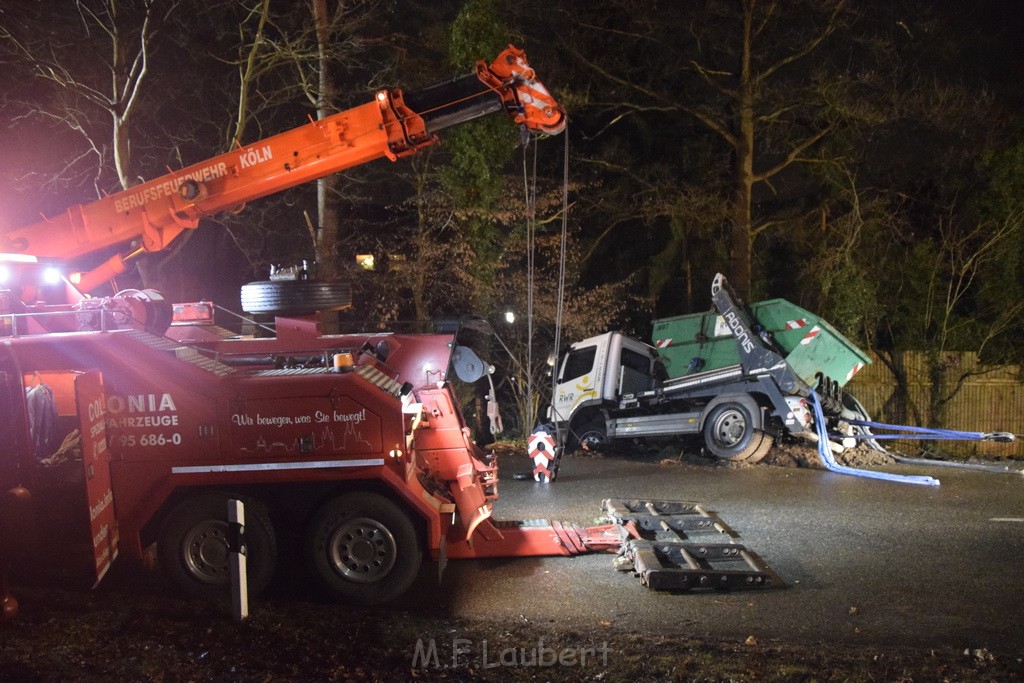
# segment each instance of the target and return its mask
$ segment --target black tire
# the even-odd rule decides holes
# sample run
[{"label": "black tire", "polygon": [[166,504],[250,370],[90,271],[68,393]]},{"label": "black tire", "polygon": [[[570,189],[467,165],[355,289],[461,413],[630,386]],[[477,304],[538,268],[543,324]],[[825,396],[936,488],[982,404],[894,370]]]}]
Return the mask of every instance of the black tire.
[{"label": "black tire", "polygon": [[765,432],[759,432],[760,436],[760,443],[750,455],[743,461],[749,464],[754,464],[760,462],[769,452],[773,446],[775,440],[773,435]]},{"label": "black tire", "polygon": [[728,401],[714,407],[705,420],[703,432],[707,449],[718,458],[733,461],[747,460],[762,445],[764,433],[758,428],[757,416],[745,401]]},{"label": "black tire", "polygon": [[396,503],[381,495],[369,493],[351,493],[336,497],[325,504],[316,512],[308,525],[305,542],[305,554],[310,570],[328,595],[337,601],[361,605],[381,604],[399,596],[414,582],[422,563],[423,551],[420,539],[410,518]]},{"label": "black tire", "polygon": [[570,437],[572,446],[589,451],[599,451],[606,450],[610,444],[608,437],[604,418],[600,413],[588,417],[582,421],[574,429]]},{"label": "black tire", "polygon": [[271,281],[253,281],[241,287],[241,308],[251,314],[286,315],[307,315],[320,311],[342,310],[352,305],[351,287],[346,283],[312,280],[293,280]]},{"label": "black tire", "polygon": [[[111,313],[111,319],[119,328],[128,329],[141,324],[144,330],[161,336],[170,326],[173,320],[173,304],[158,291],[153,289],[138,290],[134,289],[119,290],[113,297]],[[119,307],[119,300],[130,300],[138,302],[142,309],[142,320],[133,320],[133,313],[137,313],[127,301]]]},{"label": "black tire", "polygon": [[265,506],[253,499],[219,492],[197,494],[178,504],[164,520],[158,540],[157,549],[159,561],[168,578],[185,593],[193,597],[213,600],[230,595],[230,554],[227,541],[227,501],[233,498],[241,500],[245,506],[245,528],[248,587],[249,594],[258,595],[268,587],[273,577],[278,557],[276,537]]}]

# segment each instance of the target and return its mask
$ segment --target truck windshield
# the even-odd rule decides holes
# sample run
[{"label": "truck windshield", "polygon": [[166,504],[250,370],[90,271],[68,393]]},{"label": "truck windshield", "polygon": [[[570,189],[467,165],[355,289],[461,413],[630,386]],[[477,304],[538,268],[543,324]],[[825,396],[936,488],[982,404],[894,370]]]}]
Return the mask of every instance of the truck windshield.
[{"label": "truck windshield", "polygon": [[560,381],[568,381],[579,377],[591,371],[595,360],[597,347],[595,345],[572,350],[567,356]]}]

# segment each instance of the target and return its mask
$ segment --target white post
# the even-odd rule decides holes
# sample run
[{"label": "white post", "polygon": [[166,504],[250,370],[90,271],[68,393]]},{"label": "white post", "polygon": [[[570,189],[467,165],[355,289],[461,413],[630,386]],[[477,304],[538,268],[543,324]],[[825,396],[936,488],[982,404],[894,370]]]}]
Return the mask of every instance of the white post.
[{"label": "white post", "polygon": [[247,563],[244,531],[245,519],[244,505],[241,501],[232,499],[228,501],[228,519],[229,523],[228,540],[230,553],[233,612],[237,621],[244,621],[249,615],[247,576]]}]

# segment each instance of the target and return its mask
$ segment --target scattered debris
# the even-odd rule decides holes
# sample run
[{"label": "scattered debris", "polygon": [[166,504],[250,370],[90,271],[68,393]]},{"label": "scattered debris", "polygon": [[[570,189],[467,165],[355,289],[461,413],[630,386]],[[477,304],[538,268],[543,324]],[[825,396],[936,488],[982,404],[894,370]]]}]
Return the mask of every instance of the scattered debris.
[{"label": "scattered debris", "polygon": [[979,663],[995,663],[995,656],[987,649],[983,648],[974,649],[972,650],[968,648],[964,650],[964,655],[971,657]]}]

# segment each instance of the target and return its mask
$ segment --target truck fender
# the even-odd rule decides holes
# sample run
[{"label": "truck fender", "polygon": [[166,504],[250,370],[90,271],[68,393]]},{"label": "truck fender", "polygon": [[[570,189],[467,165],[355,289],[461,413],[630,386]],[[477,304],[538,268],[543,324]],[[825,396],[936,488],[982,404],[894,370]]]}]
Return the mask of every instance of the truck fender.
[{"label": "truck fender", "polygon": [[580,415],[585,414],[589,417],[589,413],[601,411],[604,408],[613,406],[612,402],[600,397],[596,397],[583,400],[573,406],[572,411],[567,415],[557,414],[551,415],[551,421],[558,425],[567,425],[578,421]]},{"label": "truck fender", "polygon": [[731,402],[739,403],[748,408],[755,421],[754,427],[757,429],[763,429],[763,410],[756,400],[749,393],[729,393],[719,395],[710,401],[704,408],[701,414],[700,421],[700,432],[704,429],[706,420],[715,407],[724,403]]}]

